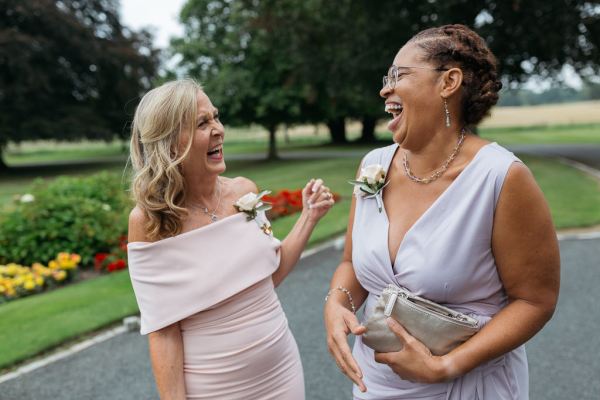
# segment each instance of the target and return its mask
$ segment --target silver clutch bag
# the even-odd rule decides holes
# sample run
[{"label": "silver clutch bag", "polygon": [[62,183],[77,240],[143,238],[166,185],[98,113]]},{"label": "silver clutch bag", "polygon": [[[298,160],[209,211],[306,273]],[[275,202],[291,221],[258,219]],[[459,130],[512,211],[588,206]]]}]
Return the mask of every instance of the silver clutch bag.
[{"label": "silver clutch bag", "polygon": [[389,316],[397,321],[413,336],[427,346],[434,355],[442,355],[446,354],[476,333],[480,328],[476,319],[415,295],[406,289],[390,284],[383,291],[373,312],[364,324],[368,331],[362,335],[363,343],[378,352],[392,352],[402,350],[402,345],[398,338],[389,328],[386,321]]}]

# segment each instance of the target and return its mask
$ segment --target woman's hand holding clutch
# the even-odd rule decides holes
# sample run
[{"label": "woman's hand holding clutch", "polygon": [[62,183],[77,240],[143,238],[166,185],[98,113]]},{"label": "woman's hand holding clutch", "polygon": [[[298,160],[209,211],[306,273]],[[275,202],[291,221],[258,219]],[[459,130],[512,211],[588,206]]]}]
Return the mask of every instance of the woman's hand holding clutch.
[{"label": "woman's hand holding clutch", "polygon": [[414,382],[427,383],[436,383],[446,381],[450,378],[444,356],[434,356],[426,346],[417,339],[411,335],[397,322],[389,317],[387,321],[389,327],[401,341],[403,346],[402,350],[395,352],[383,353],[375,352],[375,362],[387,364],[393,371],[403,379]]}]

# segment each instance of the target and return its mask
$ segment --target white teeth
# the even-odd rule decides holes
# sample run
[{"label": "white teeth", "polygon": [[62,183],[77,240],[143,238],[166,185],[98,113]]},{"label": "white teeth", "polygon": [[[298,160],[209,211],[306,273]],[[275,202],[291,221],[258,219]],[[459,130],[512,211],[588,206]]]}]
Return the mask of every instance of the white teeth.
[{"label": "white teeth", "polygon": [[385,112],[391,113],[395,113],[391,110],[400,110],[400,112],[403,108],[403,106],[399,104],[386,104],[385,107]]}]

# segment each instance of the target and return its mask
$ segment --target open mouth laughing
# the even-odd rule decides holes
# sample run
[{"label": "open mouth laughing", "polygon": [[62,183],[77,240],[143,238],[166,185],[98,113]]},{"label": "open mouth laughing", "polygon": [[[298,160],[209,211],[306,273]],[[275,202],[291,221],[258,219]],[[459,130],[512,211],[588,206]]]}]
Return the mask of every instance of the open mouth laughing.
[{"label": "open mouth laughing", "polygon": [[388,129],[393,132],[395,131],[398,126],[401,119],[402,114],[403,110],[403,104],[396,102],[386,102],[385,107],[385,111],[392,114],[392,120],[388,124]]}]

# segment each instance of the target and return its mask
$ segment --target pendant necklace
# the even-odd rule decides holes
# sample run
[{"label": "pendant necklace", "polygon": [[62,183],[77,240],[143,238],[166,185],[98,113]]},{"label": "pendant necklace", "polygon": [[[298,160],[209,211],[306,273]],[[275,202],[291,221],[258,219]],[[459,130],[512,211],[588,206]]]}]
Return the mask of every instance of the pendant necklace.
[{"label": "pendant necklace", "polygon": [[192,209],[195,208],[199,208],[205,214],[210,218],[212,224],[218,220],[218,216],[216,213],[219,208],[221,200],[221,188],[220,181],[217,177],[217,179],[218,201],[216,207],[211,211],[209,211],[208,207],[206,207],[200,204],[198,207],[191,207]]}]

